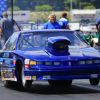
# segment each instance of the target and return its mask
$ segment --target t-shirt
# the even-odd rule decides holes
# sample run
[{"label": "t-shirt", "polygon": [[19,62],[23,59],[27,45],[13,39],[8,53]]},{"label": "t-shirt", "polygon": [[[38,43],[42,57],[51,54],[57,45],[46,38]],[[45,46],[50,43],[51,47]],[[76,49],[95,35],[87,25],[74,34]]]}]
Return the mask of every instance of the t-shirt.
[{"label": "t-shirt", "polygon": [[12,20],[11,22],[8,18],[4,18],[2,19],[1,20],[1,26],[3,29],[1,35],[1,36],[5,38],[9,38],[12,34],[13,30],[12,31],[13,27]]},{"label": "t-shirt", "polygon": [[64,18],[61,18],[58,22],[62,29],[66,29],[67,26],[68,28],[68,20]]},{"label": "t-shirt", "polygon": [[59,26],[58,22],[55,21],[54,23],[50,23],[49,20],[44,26],[43,30],[44,29],[61,29],[60,24]]}]

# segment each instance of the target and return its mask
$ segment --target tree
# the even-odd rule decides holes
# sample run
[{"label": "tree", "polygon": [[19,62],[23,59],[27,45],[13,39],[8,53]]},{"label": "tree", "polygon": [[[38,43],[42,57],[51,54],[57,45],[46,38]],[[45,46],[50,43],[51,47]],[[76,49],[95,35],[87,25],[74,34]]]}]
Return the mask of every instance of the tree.
[{"label": "tree", "polygon": [[48,5],[43,5],[41,6],[35,6],[35,10],[38,11],[43,11],[41,10],[46,11],[51,11],[52,9],[52,7]]},{"label": "tree", "polygon": [[[20,8],[16,6],[13,6],[13,10],[16,11],[20,11]],[[7,11],[11,11],[11,7],[7,9]]]},{"label": "tree", "polygon": [[41,8],[43,11],[51,11],[52,9],[52,7],[48,5],[42,5]]},{"label": "tree", "polygon": [[[71,2],[71,0],[13,0],[13,4],[14,4],[14,6],[16,6],[20,8],[21,10],[31,10],[34,11],[35,9],[36,11],[41,11],[41,10],[44,10],[44,11],[50,11],[50,10],[54,10],[54,11],[63,11],[65,9],[67,11],[70,10],[70,2]],[[94,7],[93,6],[95,6],[95,8],[97,8],[97,9],[100,8],[99,4],[100,4],[100,0],[72,0],[73,9],[79,9],[79,7],[81,3],[81,7],[83,9],[84,7],[86,7],[86,6],[90,6],[90,9],[92,7],[92,10]],[[7,8],[10,8],[11,7],[11,0],[7,0]],[[90,5],[93,5],[93,6]],[[47,5],[49,5],[47,6]],[[40,10],[40,9],[42,9]],[[44,6],[45,5],[45,6]],[[43,6],[43,7],[42,6]],[[49,7],[48,7],[49,6]],[[42,7],[42,8],[41,7]],[[45,9],[46,8],[46,9]]]},{"label": "tree", "polygon": [[92,5],[90,6],[86,6],[82,9],[96,9],[96,7]]},{"label": "tree", "polygon": [[35,6],[35,10],[37,11],[41,11],[41,6]]}]

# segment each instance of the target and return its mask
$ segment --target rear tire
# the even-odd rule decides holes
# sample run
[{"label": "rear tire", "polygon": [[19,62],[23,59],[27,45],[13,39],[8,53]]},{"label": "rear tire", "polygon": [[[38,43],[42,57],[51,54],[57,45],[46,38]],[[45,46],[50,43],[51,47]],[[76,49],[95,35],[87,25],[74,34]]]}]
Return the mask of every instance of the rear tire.
[{"label": "rear tire", "polygon": [[22,67],[21,76],[22,86],[25,88],[30,88],[32,84],[32,80],[25,80],[24,69],[23,65]]},{"label": "rear tire", "polygon": [[17,82],[6,80],[3,82],[5,87],[11,87],[15,86],[15,83]]},{"label": "rear tire", "polygon": [[72,82],[72,80],[48,80],[48,81],[51,87],[52,86],[71,86]]},{"label": "rear tire", "polygon": [[99,79],[89,79],[91,85],[95,86],[99,84]]}]

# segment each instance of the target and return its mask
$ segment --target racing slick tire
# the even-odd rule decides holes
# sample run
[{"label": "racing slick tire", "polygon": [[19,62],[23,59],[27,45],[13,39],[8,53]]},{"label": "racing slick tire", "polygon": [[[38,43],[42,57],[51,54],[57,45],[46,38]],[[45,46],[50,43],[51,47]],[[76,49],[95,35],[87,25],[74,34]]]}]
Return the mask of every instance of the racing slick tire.
[{"label": "racing slick tire", "polygon": [[99,84],[99,79],[89,79],[91,85],[95,86]]},{"label": "racing slick tire", "polygon": [[25,80],[24,69],[24,67],[22,65],[21,76],[22,86],[25,88],[30,88],[32,84],[32,80]]},{"label": "racing slick tire", "polygon": [[15,86],[15,83],[17,82],[6,80],[3,82],[5,87],[11,87]]},{"label": "racing slick tire", "polygon": [[52,86],[71,86],[72,82],[72,80],[48,80],[48,81],[51,87]]}]

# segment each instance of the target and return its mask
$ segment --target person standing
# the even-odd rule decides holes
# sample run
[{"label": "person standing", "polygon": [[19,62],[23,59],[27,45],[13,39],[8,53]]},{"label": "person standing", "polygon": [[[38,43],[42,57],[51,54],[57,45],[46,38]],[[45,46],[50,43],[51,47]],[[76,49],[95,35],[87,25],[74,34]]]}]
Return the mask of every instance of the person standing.
[{"label": "person standing", "polygon": [[100,45],[100,18],[99,18],[96,24],[96,28],[99,35],[98,44],[99,47]]},{"label": "person standing", "polygon": [[70,29],[68,23],[67,17],[67,13],[62,13],[62,17],[58,22],[61,27],[61,29]]},{"label": "person standing", "polygon": [[61,29],[60,24],[59,26],[58,22],[55,21],[55,15],[54,14],[50,14],[49,17],[49,21],[45,24],[43,29]]},{"label": "person standing", "polygon": [[1,43],[2,47],[3,47],[5,43],[12,34],[13,32],[13,27],[12,20],[11,22],[8,18],[8,16],[6,12],[3,12],[1,16],[2,17],[1,22],[0,35],[1,39]]}]

